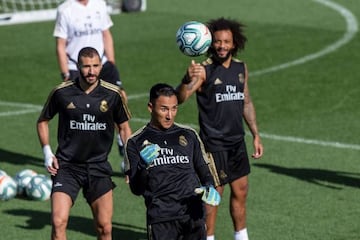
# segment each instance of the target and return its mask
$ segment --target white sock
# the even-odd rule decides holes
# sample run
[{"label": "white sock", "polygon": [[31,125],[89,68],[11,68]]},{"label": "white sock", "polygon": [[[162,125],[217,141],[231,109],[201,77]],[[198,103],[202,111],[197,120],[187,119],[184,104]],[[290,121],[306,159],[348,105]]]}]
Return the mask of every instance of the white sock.
[{"label": "white sock", "polygon": [[247,230],[246,228],[243,229],[234,233],[234,239],[237,240],[249,240]]},{"label": "white sock", "polygon": [[206,240],[215,240],[215,236],[214,235],[210,235],[209,237],[208,235]]}]

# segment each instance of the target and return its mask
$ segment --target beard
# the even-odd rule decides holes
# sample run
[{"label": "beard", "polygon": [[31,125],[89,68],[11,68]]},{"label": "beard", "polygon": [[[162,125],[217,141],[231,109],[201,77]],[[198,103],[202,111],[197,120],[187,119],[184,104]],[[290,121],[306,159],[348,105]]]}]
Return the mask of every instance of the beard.
[{"label": "beard", "polygon": [[232,54],[231,51],[228,52],[225,57],[222,57],[218,55],[215,49],[211,49],[212,56],[213,60],[221,64],[223,63],[230,58],[231,58]]},{"label": "beard", "polygon": [[99,77],[97,75],[91,74],[84,75],[81,70],[80,72],[79,70],[80,76],[80,77],[82,81],[83,82],[87,85],[89,86],[93,84],[92,82],[88,81],[88,77],[96,77],[97,81]]}]

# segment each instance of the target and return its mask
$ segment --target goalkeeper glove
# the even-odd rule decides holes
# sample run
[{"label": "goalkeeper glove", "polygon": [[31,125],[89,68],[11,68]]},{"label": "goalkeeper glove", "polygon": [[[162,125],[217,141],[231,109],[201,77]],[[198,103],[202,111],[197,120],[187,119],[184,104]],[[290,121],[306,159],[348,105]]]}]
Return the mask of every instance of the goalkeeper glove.
[{"label": "goalkeeper glove", "polygon": [[153,162],[155,158],[159,156],[159,154],[160,148],[158,144],[148,144],[150,145],[146,145],[140,152],[140,155],[142,159],[148,167]]},{"label": "goalkeeper glove", "polygon": [[201,186],[203,187],[196,188],[195,191],[196,194],[202,194],[202,201],[203,201],[207,204],[214,206],[218,206],[220,204],[221,198],[220,194],[217,191],[213,186]]}]

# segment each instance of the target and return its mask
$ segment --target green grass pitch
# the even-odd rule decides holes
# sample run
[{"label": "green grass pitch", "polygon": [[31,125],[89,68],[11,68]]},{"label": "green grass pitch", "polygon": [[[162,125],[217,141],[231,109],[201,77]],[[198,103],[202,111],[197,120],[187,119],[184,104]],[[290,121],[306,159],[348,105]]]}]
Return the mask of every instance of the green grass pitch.
[{"label": "green grass pitch", "polygon": [[[247,46],[239,57],[247,63],[250,74],[249,84],[252,97],[256,107],[258,124],[262,134],[266,153],[261,160],[251,161],[250,186],[247,207],[247,223],[250,240],[324,240],[360,240],[360,123],[360,91],[359,82],[360,44],[359,27],[360,11],[358,0],[272,0],[174,1],[148,0],[147,12],[113,15],[114,26],[112,30],[115,43],[117,63],[120,69],[123,82],[129,96],[129,107],[133,116],[131,126],[134,131],[147,122],[149,116],[146,106],[149,87],[158,81],[177,85],[191,59],[181,54],[175,43],[175,33],[180,25],[189,20],[205,21],[222,16],[237,19],[246,24]],[[30,168],[40,173],[44,173],[42,154],[36,134],[35,125],[41,107],[50,91],[60,80],[55,54],[55,42],[52,36],[54,21],[0,27],[0,130],[0,168],[11,175],[25,168]],[[19,198],[0,203],[1,239],[50,239],[50,201],[40,202]],[[145,210],[142,198],[131,194],[120,170],[120,159],[115,145],[109,157],[115,172],[114,180],[118,186],[114,192],[115,210],[113,220],[113,239],[139,240],[145,238]],[[90,210],[80,194],[72,210],[68,230],[68,239],[96,239]],[[217,220],[217,239],[233,239],[233,231],[228,209],[229,189],[226,189]],[[194,97],[180,107],[177,121],[197,127],[196,103]],[[56,144],[56,119],[51,128],[53,149]],[[250,135],[247,139],[250,154],[252,150]],[[196,57],[195,61],[201,61],[204,57]]]}]

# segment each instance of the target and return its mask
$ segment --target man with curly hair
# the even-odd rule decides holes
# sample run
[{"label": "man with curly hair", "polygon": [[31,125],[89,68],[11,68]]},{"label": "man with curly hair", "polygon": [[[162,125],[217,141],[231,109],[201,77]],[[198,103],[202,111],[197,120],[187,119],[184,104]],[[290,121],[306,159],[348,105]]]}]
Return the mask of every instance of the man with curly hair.
[{"label": "man with curly hair", "polygon": [[[177,88],[178,92],[179,104],[185,101],[195,92],[199,113],[200,135],[210,159],[216,167],[215,181],[218,192],[222,195],[225,185],[229,184],[231,190],[230,199],[230,211],[234,228],[234,240],[249,240],[246,226],[246,201],[248,190],[248,175],[251,171],[245,141],[245,130],[243,124],[243,119],[252,133],[254,150],[252,157],[258,160],[263,154],[263,147],[257,126],[255,108],[250,96],[248,84],[248,74],[246,64],[235,57],[239,51],[244,49],[246,38],[243,32],[244,25],[238,21],[222,18],[210,20],[207,24],[212,35],[212,43],[207,53],[209,58],[202,63],[191,62],[183,79]],[[215,226],[217,210],[217,206],[207,206],[207,240],[215,240]]]}]

